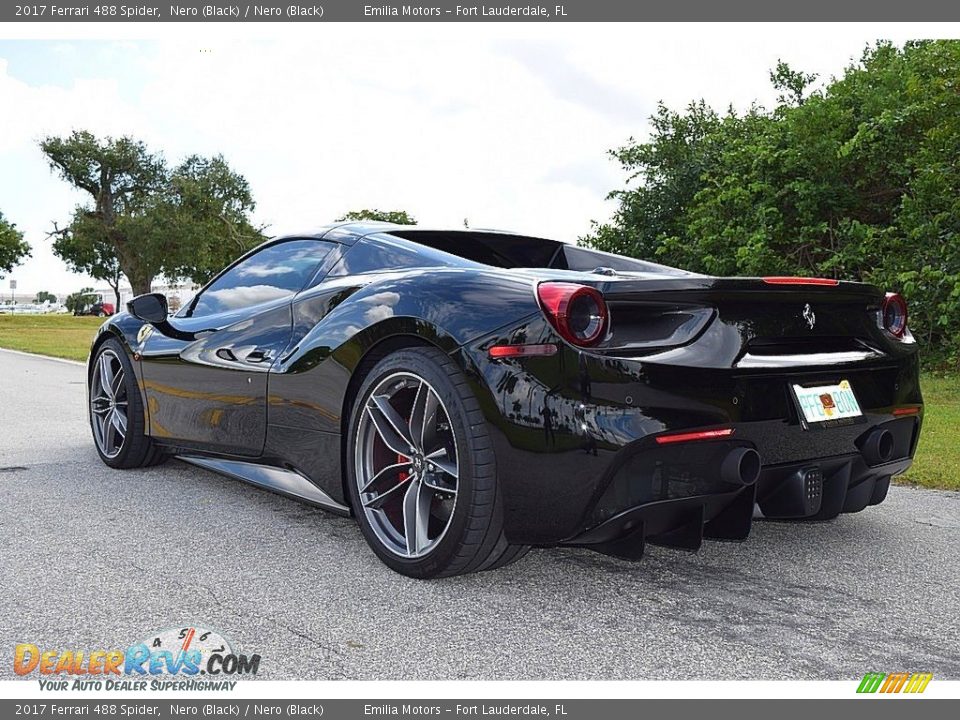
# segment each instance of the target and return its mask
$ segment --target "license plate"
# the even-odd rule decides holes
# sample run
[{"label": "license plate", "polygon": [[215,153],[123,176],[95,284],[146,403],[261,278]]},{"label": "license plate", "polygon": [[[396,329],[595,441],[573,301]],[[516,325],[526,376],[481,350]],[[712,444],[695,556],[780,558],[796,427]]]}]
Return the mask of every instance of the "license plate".
[{"label": "license plate", "polygon": [[863,414],[848,381],[843,379],[840,383],[833,385],[806,387],[794,384],[792,388],[798,404],[807,423],[813,424],[858,417]]}]

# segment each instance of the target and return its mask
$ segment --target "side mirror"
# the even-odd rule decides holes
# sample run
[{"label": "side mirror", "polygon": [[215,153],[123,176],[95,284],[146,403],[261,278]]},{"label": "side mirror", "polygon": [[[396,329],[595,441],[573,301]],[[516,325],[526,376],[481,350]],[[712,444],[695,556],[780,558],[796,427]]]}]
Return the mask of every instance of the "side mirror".
[{"label": "side mirror", "polygon": [[179,329],[169,322],[169,310],[166,297],[159,293],[151,293],[135,297],[127,303],[127,311],[135,317],[155,327],[161,334],[174,339],[191,342],[197,339],[198,333]]},{"label": "side mirror", "polygon": [[151,293],[138,296],[134,298],[127,303],[127,309],[130,314],[143,321],[155,325],[167,322],[169,313],[167,299],[163,294],[157,293]]}]

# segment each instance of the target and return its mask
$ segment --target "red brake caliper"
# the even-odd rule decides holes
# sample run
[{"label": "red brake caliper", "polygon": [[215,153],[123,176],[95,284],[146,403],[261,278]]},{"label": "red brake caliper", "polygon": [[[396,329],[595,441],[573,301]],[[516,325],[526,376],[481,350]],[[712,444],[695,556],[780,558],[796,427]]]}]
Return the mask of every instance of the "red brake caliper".
[{"label": "red brake caliper", "polygon": [[[398,485],[406,481],[409,477],[409,473],[405,472],[399,472],[398,475]],[[410,459],[405,456],[398,453],[397,456],[397,463],[403,463],[405,459]],[[406,421],[408,425],[410,420],[408,417]]]}]

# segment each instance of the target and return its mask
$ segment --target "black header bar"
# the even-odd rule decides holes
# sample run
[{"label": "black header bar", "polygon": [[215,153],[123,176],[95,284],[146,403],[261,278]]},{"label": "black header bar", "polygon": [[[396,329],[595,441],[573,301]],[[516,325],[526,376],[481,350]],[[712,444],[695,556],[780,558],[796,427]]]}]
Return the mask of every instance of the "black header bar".
[{"label": "black header bar", "polygon": [[262,0],[258,3],[184,0],[173,2],[151,0],[121,2],[76,0],[43,1],[34,3],[20,2],[0,5],[0,22],[386,22],[552,22],[768,21],[840,21],[857,22],[960,21],[960,4],[933,0],[855,2],[851,0],[806,0],[802,2],[772,2],[768,0],[584,0],[540,0],[541,4],[522,2],[452,2],[440,0],[417,3],[364,2],[356,0],[319,0],[315,2],[283,0]]}]

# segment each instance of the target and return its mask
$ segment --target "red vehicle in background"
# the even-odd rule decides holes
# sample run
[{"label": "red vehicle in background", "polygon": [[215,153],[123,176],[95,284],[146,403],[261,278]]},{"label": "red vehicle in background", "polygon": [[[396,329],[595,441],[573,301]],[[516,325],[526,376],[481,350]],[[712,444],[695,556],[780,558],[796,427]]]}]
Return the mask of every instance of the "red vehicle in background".
[{"label": "red vehicle in background", "polygon": [[90,316],[105,317],[112,316],[117,312],[114,303],[104,301],[103,296],[99,295],[90,295],[90,302],[82,305],[74,310],[74,316]]}]

